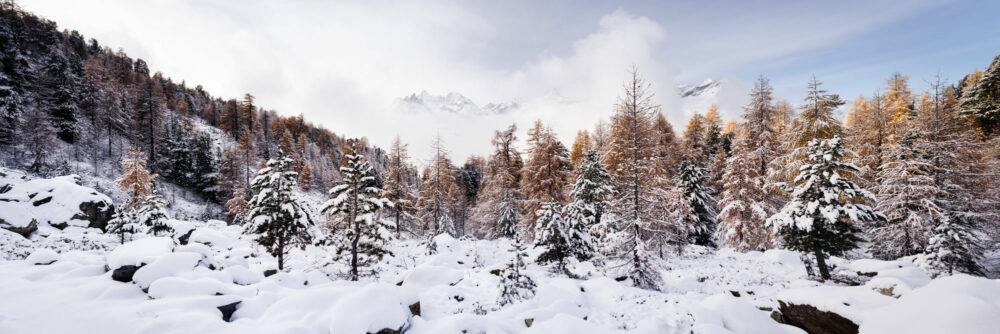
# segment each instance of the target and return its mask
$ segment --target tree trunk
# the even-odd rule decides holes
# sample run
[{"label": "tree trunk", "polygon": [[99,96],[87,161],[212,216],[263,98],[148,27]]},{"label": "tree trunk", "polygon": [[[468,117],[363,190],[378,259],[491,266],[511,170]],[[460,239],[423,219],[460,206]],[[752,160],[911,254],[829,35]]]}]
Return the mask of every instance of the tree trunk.
[{"label": "tree trunk", "polygon": [[831,278],[829,271],[826,264],[824,255],[822,251],[817,248],[814,252],[817,262],[817,266],[819,269],[822,280],[827,280]]},{"label": "tree trunk", "polygon": [[278,243],[278,267],[279,271],[283,271],[284,257],[285,249],[285,245],[284,238],[279,238]]}]

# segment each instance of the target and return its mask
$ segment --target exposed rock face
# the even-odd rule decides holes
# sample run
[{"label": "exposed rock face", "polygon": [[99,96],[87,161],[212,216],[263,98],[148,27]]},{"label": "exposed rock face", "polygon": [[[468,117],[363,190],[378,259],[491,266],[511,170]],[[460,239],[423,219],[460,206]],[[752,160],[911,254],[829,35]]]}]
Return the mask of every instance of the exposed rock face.
[{"label": "exposed rock face", "polygon": [[804,305],[792,304],[779,301],[781,316],[786,324],[800,328],[811,334],[857,334],[859,326],[850,320],[836,313],[820,310],[813,306],[809,305]]},{"label": "exposed rock face", "polygon": [[114,270],[112,274],[112,279],[116,281],[123,282],[131,282],[135,273],[141,266],[129,265],[125,265]]},{"label": "exposed rock face", "polygon": [[107,224],[112,218],[114,211],[114,205],[108,202],[100,201],[92,201],[88,202],[84,202],[79,205],[79,208],[83,215],[78,214],[72,218],[89,221],[88,227],[101,229],[102,231],[106,231]]},{"label": "exposed rock face", "polygon": [[20,227],[9,224],[0,217],[0,227],[21,235],[27,239],[31,234],[37,230],[37,220],[33,219],[31,221],[27,226],[22,226]]},{"label": "exposed rock face", "polygon": [[421,314],[421,306],[419,301],[418,301],[408,306],[409,310],[413,316],[420,316]]}]

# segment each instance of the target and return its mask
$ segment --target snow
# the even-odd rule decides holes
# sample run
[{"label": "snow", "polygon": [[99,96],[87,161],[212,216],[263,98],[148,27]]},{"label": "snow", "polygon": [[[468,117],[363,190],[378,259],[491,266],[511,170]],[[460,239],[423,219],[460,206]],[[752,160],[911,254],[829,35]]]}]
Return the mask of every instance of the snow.
[{"label": "snow", "polygon": [[172,239],[168,237],[150,237],[136,240],[120,245],[107,254],[107,268],[113,270],[126,265],[133,265],[138,266],[144,263],[148,263],[160,256],[171,252],[174,247],[174,243]]},{"label": "snow", "polygon": [[[110,198],[89,187],[78,185],[79,177],[75,175],[69,175],[45,179],[26,180],[23,178],[5,177],[0,180],[0,184],[8,184],[13,187],[7,192],[0,195],[0,220],[15,226],[27,226],[33,217],[39,224],[54,225],[65,223],[71,226],[87,227],[90,222],[80,219],[83,215],[80,209],[80,204],[87,202],[101,202],[108,206],[113,203]],[[0,168],[0,174],[13,174],[10,170]]]},{"label": "snow", "polygon": [[161,278],[177,275],[193,269],[201,259],[202,255],[197,253],[183,252],[163,254],[150,263],[138,269],[133,276],[133,281],[143,289],[148,289],[153,282]]},{"label": "snow", "polygon": [[[435,236],[436,254],[427,254],[428,241],[405,239],[388,244],[393,254],[373,264],[378,276],[363,276],[359,282],[346,281],[346,261],[331,260],[330,250],[312,246],[290,249],[284,271],[264,278],[263,270],[276,268],[276,260],[242,234],[239,226],[227,226],[218,222],[170,221],[171,225],[194,231],[187,245],[176,245],[171,237],[146,237],[117,246],[117,238],[85,229],[50,230],[50,235],[33,243],[9,231],[0,231],[1,246],[27,253],[0,262],[0,316],[0,332],[195,332],[240,333],[248,332],[361,333],[403,328],[409,333],[780,333],[802,333],[797,329],[774,322],[763,309],[778,309],[778,301],[808,304],[838,313],[859,323],[865,333],[881,333],[887,328],[914,328],[912,333],[932,332],[953,326],[957,332],[973,333],[984,328],[997,328],[998,281],[962,276],[931,279],[908,259],[893,261],[831,259],[840,275],[869,279],[858,287],[808,281],[798,253],[784,250],[745,253],[690,246],[679,257],[671,250],[661,271],[663,291],[641,290],[606,276],[601,266],[589,261],[570,264],[588,274],[582,279],[570,279],[532,262],[524,270],[539,285],[533,298],[503,306],[498,305],[500,278],[490,272],[510,262],[510,240],[457,239],[446,235]],[[106,269],[142,264],[130,284],[113,281]],[[239,302],[230,322],[223,322],[218,306]],[[419,301],[421,315],[412,315],[408,307]],[[894,297],[884,295],[878,290],[892,285]],[[527,257],[533,260],[542,251],[528,248]],[[58,249],[54,240],[73,240]],[[50,321],[53,313],[61,314],[60,321]],[[49,265],[34,265],[54,259],[59,260]]]},{"label": "snow", "polygon": [[45,248],[41,248],[30,254],[25,260],[26,262],[37,265],[45,265],[50,264],[61,259],[61,256],[53,250]]}]

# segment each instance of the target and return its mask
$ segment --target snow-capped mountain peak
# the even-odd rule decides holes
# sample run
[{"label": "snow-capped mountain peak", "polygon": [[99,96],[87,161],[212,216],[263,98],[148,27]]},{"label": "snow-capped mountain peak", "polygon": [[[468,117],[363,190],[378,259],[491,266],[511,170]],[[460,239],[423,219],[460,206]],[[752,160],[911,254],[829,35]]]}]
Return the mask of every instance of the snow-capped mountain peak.
[{"label": "snow-capped mountain peak", "polygon": [[517,102],[510,102],[490,103],[480,106],[466,96],[456,92],[450,92],[444,95],[435,95],[423,90],[419,94],[415,93],[397,100],[396,109],[403,112],[412,113],[440,113],[478,115],[492,115],[505,113],[518,107]]},{"label": "snow-capped mountain peak", "polygon": [[706,78],[704,81],[696,86],[692,86],[684,84],[678,86],[678,91],[681,97],[699,96],[708,95],[714,95],[718,90],[723,81]]}]

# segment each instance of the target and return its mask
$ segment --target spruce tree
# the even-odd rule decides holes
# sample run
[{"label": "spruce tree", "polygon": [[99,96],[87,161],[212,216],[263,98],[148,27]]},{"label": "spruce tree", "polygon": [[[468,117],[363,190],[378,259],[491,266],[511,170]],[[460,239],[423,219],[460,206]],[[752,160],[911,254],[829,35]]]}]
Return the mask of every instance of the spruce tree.
[{"label": "spruce tree", "polygon": [[284,257],[293,245],[304,243],[308,243],[311,238],[310,232],[313,222],[308,212],[293,192],[297,179],[297,173],[289,170],[292,159],[285,157],[283,152],[279,150],[276,157],[268,161],[266,167],[259,170],[251,185],[255,195],[247,202],[246,224],[244,230],[245,234],[253,235],[256,242],[264,247],[273,256],[277,257],[279,270],[284,270]]},{"label": "spruce tree", "polygon": [[535,282],[526,273],[526,269],[527,265],[525,261],[528,257],[526,253],[526,249],[519,236],[514,238],[512,245],[508,252],[513,254],[506,266],[500,273],[500,292],[499,305],[504,306],[516,302],[523,301],[531,298],[535,295],[536,286]]},{"label": "spruce tree", "polygon": [[594,251],[590,236],[587,231],[587,220],[581,207],[573,205],[568,206],[564,209],[560,209],[559,204],[554,202],[544,203],[538,211],[536,225],[538,229],[534,246],[543,249],[536,261],[541,264],[555,262],[558,270],[569,274],[566,265],[566,259],[572,257],[582,260],[587,260],[593,256]]},{"label": "spruce tree", "polygon": [[970,222],[957,217],[949,217],[937,225],[933,231],[923,260],[924,264],[935,276],[945,274],[950,275],[957,271],[977,275],[983,275],[983,268],[980,264],[984,250],[981,239]]},{"label": "spruce tree", "polygon": [[854,165],[840,161],[843,157],[843,148],[839,136],[829,140],[814,140],[809,143],[809,161],[801,169],[800,173],[794,180],[795,186],[785,188],[793,197],[779,212],[768,219],[767,223],[781,238],[783,247],[802,252],[811,253],[815,256],[822,279],[830,279],[830,275],[826,260],[828,256],[842,254],[846,251],[856,248],[861,239],[858,235],[861,231],[854,223],[867,223],[885,219],[882,215],[866,205],[853,203],[862,198],[873,199],[874,195],[841,176],[839,172],[848,172],[858,170]]},{"label": "spruce tree", "polygon": [[968,84],[966,91],[962,94],[960,107],[963,114],[974,122],[979,129],[987,136],[992,137],[1000,132],[998,124],[1000,124],[1000,55],[998,55],[982,73],[978,80]]},{"label": "spruce tree", "polygon": [[122,207],[118,207],[114,212],[111,220],[109,220],[106,228],[106,232],[116,234],[118,235],[120,243],[125,244],[126,236],[137,234],[142,232],[142,227],[138,222],[135,211],[130,209],[126,209]]},{"label": "spruce tree", "polygon": [[168,235],[174,231],[172,227],[166,222],[170,218],[165,209],[166,203],[160,195],[154,189],[151,194],[146,197],[137,212],[138,219],[138,223],[142,226],[144,231],[155,236],[159,236]]},{"label": "spruce tree", "polygon": [[576,214],[572,215],[583,222],[588,230],[593,226],[600,223],[614,192],[610,184],[611,177],[600,160],[599,152],[590,149],[582,160],[578,169],[576,180],[570,193],[571,201],[569,207],[575,207]]},{"label": "spruce tree", "polygon": [[703,246],[714,247],[715,243],[713,239],[717,224],[716,219],[717,214],[713,205],[714,201],[708,191],[703,185],[705,181],[704,170],[693,163],[686,159],[682,161],[677,177],[678,182],[683,189],[684,197],[686,197],[692,212],[696,218],[693,228],[692,243]]},{"label": "spruce tree", "polygon": [[386,248],[391,226],[377,216],[379,210],[393,207],[393,203],[387,199],[378,197],[380,190],[375,185],[372,166],[356,150],[356,143],[353,143],[344,163],[340,170],[344,180],[329,190],[330,199],[323,204],[321,212],[341,219],[339,232],[338,254],[350,253],[351,280],[356,281],[359,276],[359,266],[366,266],[392,252]]}]

